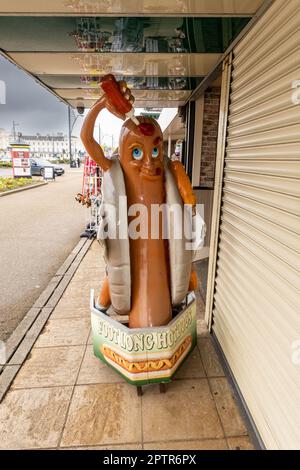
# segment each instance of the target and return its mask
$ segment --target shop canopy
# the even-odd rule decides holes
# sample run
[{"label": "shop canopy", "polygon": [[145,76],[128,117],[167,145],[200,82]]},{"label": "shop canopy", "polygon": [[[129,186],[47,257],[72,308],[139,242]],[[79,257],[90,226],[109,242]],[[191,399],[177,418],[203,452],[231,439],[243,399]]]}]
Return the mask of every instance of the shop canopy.
[{"label": "shop canopy", "polygon": [[224,53],[243,30],[265,1],[261,0],[50,0],[0,0],[0,52],[10,60],[26,71],[63,101],[74,107],[80,106],[89,107],[100,97],[99,79],[105,74],[112,73],[125,79],[133,90],[137,107],[176,107],[185,104],[193,92],[216,66]]}]

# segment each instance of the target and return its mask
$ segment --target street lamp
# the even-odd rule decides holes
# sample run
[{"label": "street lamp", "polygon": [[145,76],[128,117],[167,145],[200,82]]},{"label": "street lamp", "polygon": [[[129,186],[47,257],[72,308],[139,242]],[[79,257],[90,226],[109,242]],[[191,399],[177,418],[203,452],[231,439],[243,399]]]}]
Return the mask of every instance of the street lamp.
[{"label": "street lamp", "polygon": [[16,140],[16,127],[20,125],[20,124],[15,122],[14,120],[13,123],[13,139],[15,144]]},{"label": "street lamp", "polygon": [[72,163],[72,134],[73,130],[78,118],[81,117],[83,117],[82,114],[79,114],[75,117],[75,115],[73,111],[73,115],[75,118],[74,120],[72,126],[71,123],[71,108],[72,107],[68,106],[68,118],[69,136],[69,149],[70,165],[70,169],[72,166],[71,167]]}]

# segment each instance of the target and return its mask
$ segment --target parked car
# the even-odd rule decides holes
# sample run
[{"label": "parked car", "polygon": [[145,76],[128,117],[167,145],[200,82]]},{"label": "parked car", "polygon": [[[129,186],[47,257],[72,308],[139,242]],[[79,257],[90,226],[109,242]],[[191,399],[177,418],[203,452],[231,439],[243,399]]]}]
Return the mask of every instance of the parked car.
[{"label": "parked car", "polygon": [[49,161],[45,159],[41,158],[31,158],[31,173],[34,177],[35,175],[39,176],[43,176],[45,167],[54,167],[54,170],[55,176],[61,176],[65,172],[64,168],[60,165],[53,164]]}]

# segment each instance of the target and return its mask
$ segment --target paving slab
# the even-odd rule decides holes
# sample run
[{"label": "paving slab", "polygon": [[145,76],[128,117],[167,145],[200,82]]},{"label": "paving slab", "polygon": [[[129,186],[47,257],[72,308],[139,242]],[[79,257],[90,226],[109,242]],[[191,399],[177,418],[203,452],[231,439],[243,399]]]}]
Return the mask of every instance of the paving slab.
[{"label": "paving slab", "polygon": [[158,386],[152,386],[146,389],[142,398],[143,432],[144,442],[156,442],[159,435],[161,441],[188,440],[197,440],[207,438],[223,438],[224,436],[220,420],[206,379],[195,379],[191,380],[175,381],[167,385],[167,393],[161,394]]},{"label": "paving slab", "polygon": [[74,385],[84,353],[85,345],[80,346],[56,347],[50,348],[33,348],[28,359],[24,363],[22,368],[15,379],[11,389],[30,388],[36,388],[56,386],[61,386]]},{"label": "paving slab", "polygon": [[66,346],[75,345],[81,345],[86,344],[90,330],[90,320],[87,318],[56,319],[51,319],[50,319],[41,335],[39,337],[36,343],[36,347]]},{"label": "paving slab", "polygon": [[175,376],[175,379],[183,379],[198,378],[202,378],[206,376],[199,351],[197,347],[196,347],[189,356],[189,357],[186,362],[185,361],[177,372]]},{"label": "paving slab", "polygon": [[97,283],[97,282],[101,282],[103,278],[105,275],[105,268],[81,268],[80,266],[80,268],[75,274],[73,278],[74,283],[75,282],[84,282],[88,280],[89,281]]},{"label": "paving slab", "polygon": [[82,268],[88,267],[89,268],[103,268],[105,267],[105,263],[102,255],[100,247],[98,251],[98,249],[94,250],[90,250],[86,255],[83,261]]},{"label": "paving slab", "polygon": [[93,333],[91,329],[90,331],[87,343],[89,345],[93,345]]},{"label": "paving slab", "polygon": [[[197,335],[201,337],[209,337],[210,334],[207,328],[207,326],[204,319],[198,318],[197,317]],[[198,317],[198,315],[196,316]]]},{"label": "paving slab", "polygon": [[142,437],[141,422],[141,399],[137,395],[136,390],[131,386],[127,384],[99,384],[95,385],[76,386],[74,392],[61,444],[61,446],[84,446],[114,444],[126,444],[140,442]]},{"label": "paving slab", "polygon": [[91,313],[90,315],[90,310],[86,308],[78,308],[74,310],[73,308],[68,308],[61,306],[63,307],[56,307],[51,316],[51,319],[63,319],[82,318],[86,318],[90,319]]},{"label": "paving slab", "polygon": [[104,384],[115,383],[127,383],[124,379],[111,368],[105,364],[98,358],[94,354],[92,345],[88,345],[81,366],[77,381],[77,384],[95,384],[100,383]]},{"label": "paving slab", "polygon": [[71,397],[72,387],[56,387],[52,388],[45,388],[25,390],[12,390],[6,396],[0,407],[0,426],[1,432],[0,449],[31,449],[56,447],[58,443],[64,425],[67,407]]},{"label": "paving slab", "polygon": [[237,405],[235,397],[232,389],[228,382],[229,381],[225,378],[219,378],[209,379],[211,389],[226,436],[239,436],[247,434],[247,430],[243,420],[241,416],[240,411]]},{"label": "paving slab", "polygon": [[255,448],[249,436],[243,436],[239,437],[232,437],[227,439],[228,446],[230,450],[254,450]]},{"label": "paving slab", "polygon": [[89,303],[90,297],[90,290],[93,289],[99,291],[102,284],[101,280],[97,281],[88,280],[84,281],[76,281],[74,278],[69,287],[62,297],[62,300],[69,299],[79,298],[85,300],[85,305],[87,310],[90,311]]},{"label": "paving slab", "polygon": [[89,302],[90,289],[85,294],[84,296],[76,295],[70,296],[72,295],[63,295],[59,302],[57,306],[59,308],[73,309],[74,311],[77,309],[86,309],[90,311]]},{"label": "paving slab", "polygon": [[113,451],[122,450],[142,450],[142,444],[140,443],[135,443],[131,444],[108,445],[102,446],[87,446],[67,447],[66,448],[62,447],[58,448],[61,450],[87,450],[94,451],[101,450],[99,451],[109,450],[113,452]]},{"label": "paving slab", "polygon": [[[11,366],[6,366],[3,370],[0,376],[0,403],[5,396],[10,386],[18,372],[21,366],[19,365],[9,365]],[[1,424],[0,426],[0,431],[1,429]]]},{"label": "paving slab", "polygon": [[224,371],[221,365],[217,354],[211,338],[209,337],[200,337],[198,341],[198,346],[204,367],[205,370],[208,377],[216,377],[225,376]]},{"label": "paving slab", "polygon": [[84,310],[90,314],[89,302],[85,299],[84,302],[76,302],[76,298],[70,296],[68,297],[62,297],[58,303],[55,308],[55,312],[60,311],[65,311],[72,310],[74,313],[78,311],[82,311]]},{"label": "paving slab", "polygon": [[144,444],[144,449],[147,450],[228,450],[227,443],[225,439],[204,439],[202,440],[188,440],[178,441],[160,442],[148,443]]}]

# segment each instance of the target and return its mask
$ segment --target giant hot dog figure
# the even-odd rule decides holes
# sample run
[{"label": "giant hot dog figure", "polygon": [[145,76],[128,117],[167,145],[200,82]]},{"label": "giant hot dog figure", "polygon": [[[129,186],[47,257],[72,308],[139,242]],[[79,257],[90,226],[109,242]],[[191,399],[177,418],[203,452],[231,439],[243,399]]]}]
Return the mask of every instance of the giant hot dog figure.
[{"label": "giant hot dog figure", "polygon": [[[88,153],[103,170],[103,199],[117,208],[120,196],[127,196],[127,210],[135,204],[143,204],[148,214],[148,237],[106,240],[107,275],[104,281],[98,302],[101,309],[106,309],[111,305],[120,314],[129,314],[129,328],[155,327],[168,324],[172,317],[172,306],[177,305],[184,299],[188,291],[196,287],[196,275],[191,271],[193,251],[185,249],[185,240],[164,239],[161,219],[157,238],[151,238],[151,229],[152,223],[151,206],[155,204],[190,204],[194,206],[196,202],[189,180],[181,163],[168,160],[163,155],[163,141],[161,128],[153,118],[138,116],[135,120],[127,119],[121,130],[119,144],[119,158],[112,160],[105,158],[102,148],[94,139],[93,134],[96,118],[102,109],[106,108],[115,115],[124,120],[132,108],[134,99],[125,82],[116,82],[112,75],[106,75],[101,82],[104,94],[89,112],[84,122],[81,133],[81,139]],[[121,216],[120,209],[116,209],[117,225]],[[134,218],[129,212],[127,223],[131,222]]]}]

